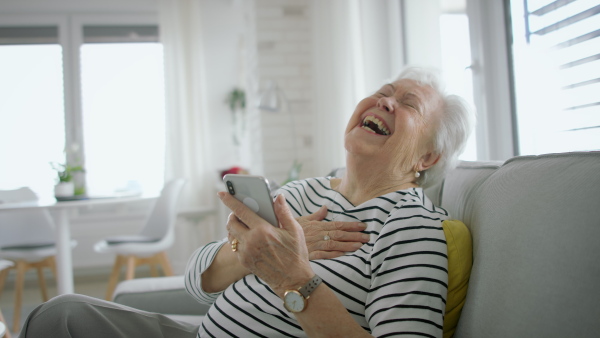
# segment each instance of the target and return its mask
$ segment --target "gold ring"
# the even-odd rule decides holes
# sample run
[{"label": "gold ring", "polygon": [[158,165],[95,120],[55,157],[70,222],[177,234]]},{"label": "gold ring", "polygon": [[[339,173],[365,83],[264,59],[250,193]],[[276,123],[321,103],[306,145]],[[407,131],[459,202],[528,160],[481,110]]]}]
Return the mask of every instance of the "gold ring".
[{"label": "gold ring", "polygon": [[326,233],[323,239],[325,240],[323,241],[327,241],[331,239],[329,235],[329,232],[326,232]]},{"label": "gold ring", "polygon": [[238,245],[238,241],[237,239],[233,239],[231,243],[231,248],[233,252],[236,252],[238,250],[237,245]]}]

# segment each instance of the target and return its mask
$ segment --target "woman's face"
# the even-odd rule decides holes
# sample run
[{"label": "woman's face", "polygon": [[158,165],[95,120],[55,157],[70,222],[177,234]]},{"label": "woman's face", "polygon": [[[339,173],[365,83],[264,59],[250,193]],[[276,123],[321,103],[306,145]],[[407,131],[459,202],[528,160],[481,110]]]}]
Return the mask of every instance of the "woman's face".
[{"label": "woman's face", "polygon": [[405,171],[413,171],[419,164],[419,159],[432,151],[433,134],[438,122],[441,112],[442,99],[430,86],[420,86],[415,80],[403,79],[392,83],[384,85],[375,93],[359,102],[348,124],[345,134],[345,147],[350,154],[367,157],[368,160],[392,165],[395,168]]}]

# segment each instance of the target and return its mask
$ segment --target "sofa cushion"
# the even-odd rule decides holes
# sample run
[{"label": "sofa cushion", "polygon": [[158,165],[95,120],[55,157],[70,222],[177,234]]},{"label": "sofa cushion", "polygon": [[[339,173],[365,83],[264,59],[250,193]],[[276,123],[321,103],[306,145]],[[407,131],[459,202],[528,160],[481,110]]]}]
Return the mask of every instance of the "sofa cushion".
[{"label": "sofa cushion", "polygon": [[472,264],[472,246],[471,237],[468,229],[465,224],[457,220],[447,220],[442,223],[443,229],[447,244],[448,260],[448,291],[444,321],[443,326],[444,338],[448,338],[453,336],[457,324],[466,298],[469,278]]},{"label": "sofa cushion", "polygon": [[438,205],[448,211],[451,217],[462,221],[467,225],[471,223],[472,197],[473,193],[481,184],[486,179],[502,165],[502,162],[473,162],[463,161],[454,169],[447,174],[442,185],[437,188],[433,186],[432,190],[439,189],[438,194],[432,193],[435,197],[430,196],[430,192],[426,191],[427,196],[431,198]]},{"label": "sofa cushion", "polygon": [[597,335],[600,312],[600,263],[600,218],[597,213],[600,206],[600,152],[586,152],[517,157],[509,160],[485,180],[471,193],[472,205],[469,226],[473,240],[473,264],[467,297],[456,332],[456,337],[586,337]]}]

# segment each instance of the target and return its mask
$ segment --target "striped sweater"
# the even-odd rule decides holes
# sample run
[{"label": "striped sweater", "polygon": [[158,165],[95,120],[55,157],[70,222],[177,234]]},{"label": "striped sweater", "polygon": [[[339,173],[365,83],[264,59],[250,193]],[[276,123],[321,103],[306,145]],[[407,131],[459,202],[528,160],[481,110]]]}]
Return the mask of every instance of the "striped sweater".
[{"label": "striped sweater", "polygon": [[[441,222],[449,217],[446,211],[433,205],[420,188],[413,188],[389,193],[355,206],[330,187],[330,177],[303,180],[289,183],[281,189],[295,217],[314,213],[324,204],[329,209],[326,220],[345,221],[360,221],[368,224],[364,233],[370,234],[370,241],[356,251],[334,259],[310,261],[312,268],[334,292],[357,323],[375,337],[402,336],[441,337],[447,290],[447,248]],[[205,293],[201,288],[201,273],[209,267],[214,257],[225,240],[211,243],[195,251],[188,264],[185,282],[187,291],[201,303],[213,304],[201,324],[198,337],[303,337],[305,334],[293,315],[285,310],[281,300],[264,282],[254,275],[249,275],[231,285],[223,292],[211,294]]]}]

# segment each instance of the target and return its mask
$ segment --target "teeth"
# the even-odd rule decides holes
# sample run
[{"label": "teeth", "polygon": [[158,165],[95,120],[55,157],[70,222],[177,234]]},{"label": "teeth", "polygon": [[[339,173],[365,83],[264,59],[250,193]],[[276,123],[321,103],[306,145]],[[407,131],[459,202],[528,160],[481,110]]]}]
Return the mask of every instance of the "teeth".
[{"label": "teeth", "polygon": [[376,132],[367,126],[363,125],[363,127],[362,128],[370,131],[376,133]]},{"label": "teeth", "polygon": [[390,132],[386,127],[383,122],[376,117],[371,115],[369,115],[364,119],[363,124],[363,128],[375,132],[377,132],[371,129],[373,128],[368,127],[368,122],[371,122],[377,125],[380,131],[385,135],[389,135],[391,133]]}]

